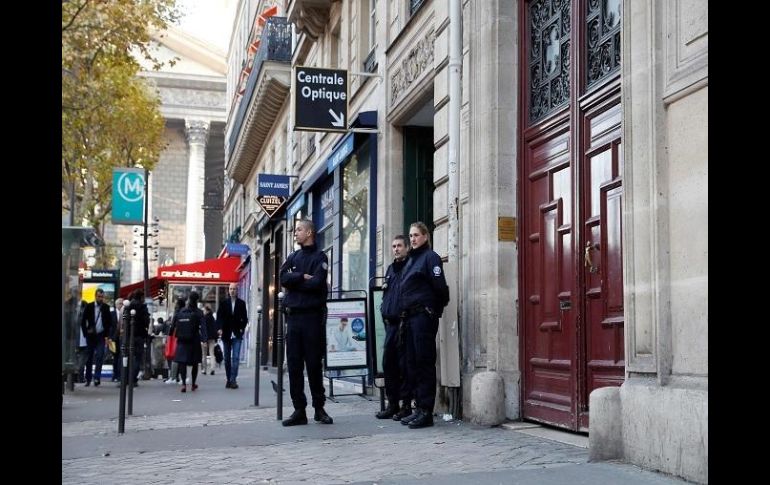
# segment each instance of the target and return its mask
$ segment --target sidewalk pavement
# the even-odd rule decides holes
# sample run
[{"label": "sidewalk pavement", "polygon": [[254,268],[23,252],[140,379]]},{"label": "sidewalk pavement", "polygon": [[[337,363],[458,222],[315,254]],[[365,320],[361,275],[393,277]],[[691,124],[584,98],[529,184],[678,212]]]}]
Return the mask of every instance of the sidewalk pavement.
[{"label": "sidewalk pavement", "polygon": [[[436,416],[435,427],[413,430],[392,420],[375,420],[374,413],[380,409],[379,398],[348,395],[351,384],[335,381],[336,402],[327,401],[326,410],[334,419],[334,425],[322,425],[312,421],[312,408],[308,409],[311,421],[308,426],[283,427],[276,418],[276,395],[269,381],[276,379],[274,372],[260,371],[260,406],[254,407],[254,369],[240,368],[239,390],[225,389],[224,372],[199,377],[197,392],[179,393],[179,385],[169,385],[160,380],[142,381],[134,391],[133,416],[127,416],[124,435],[117,435],[118,388],[113,385],[86,388],[78,384],[74,392],[65,394],[62,410],[62,484],[101,484],[106,479],[120,484],[223,483],[246,484],[334,484],[338,483],[427,484],[465,483],[479,485],[508,483],[589,485],[616,484],[681,484],[686,482],[623,463],[588,463],[587,438],[530,423],[513,423],[493,428],[474,426],[461,421],[445,421]],[[283,419],[292,413],[286,377]]]}]

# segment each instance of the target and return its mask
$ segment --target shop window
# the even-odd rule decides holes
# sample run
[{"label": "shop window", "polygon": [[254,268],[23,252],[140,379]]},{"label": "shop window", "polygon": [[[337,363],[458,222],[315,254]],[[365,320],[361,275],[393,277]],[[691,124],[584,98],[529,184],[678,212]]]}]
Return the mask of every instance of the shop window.
[{"label": "shop window", "polygon": [[343,170],[342,231],[342,274],[341,289],[346,290],[368,289],[369,265],[369,182],[370,166],[368,142],[353,155]]}]

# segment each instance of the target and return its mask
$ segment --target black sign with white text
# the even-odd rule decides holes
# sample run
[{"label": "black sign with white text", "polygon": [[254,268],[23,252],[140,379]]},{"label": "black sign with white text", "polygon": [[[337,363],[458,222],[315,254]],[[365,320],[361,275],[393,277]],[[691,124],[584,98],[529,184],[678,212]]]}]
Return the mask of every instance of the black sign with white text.
[{"label": "black sign with white text", "polygon": [[347,132],[348,92],[347,70],[306,67],[298,66],[294,70],[295,90],[295,130],[342,132]]}]

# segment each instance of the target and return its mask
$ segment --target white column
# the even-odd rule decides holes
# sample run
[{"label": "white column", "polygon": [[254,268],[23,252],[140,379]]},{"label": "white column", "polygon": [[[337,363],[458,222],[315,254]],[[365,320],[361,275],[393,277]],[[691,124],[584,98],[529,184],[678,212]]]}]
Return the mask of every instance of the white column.
[{"label": "white column", "polygon": [[205,248],[204,235],[204,212],[202,208],[204,191],[205,150],[208,137],[209,121],[186,119],[185,124],[185,132],[187,136],[189,150],[188,159],[188,166],[186,220],[185,262],[193,262],[203,260]]}]

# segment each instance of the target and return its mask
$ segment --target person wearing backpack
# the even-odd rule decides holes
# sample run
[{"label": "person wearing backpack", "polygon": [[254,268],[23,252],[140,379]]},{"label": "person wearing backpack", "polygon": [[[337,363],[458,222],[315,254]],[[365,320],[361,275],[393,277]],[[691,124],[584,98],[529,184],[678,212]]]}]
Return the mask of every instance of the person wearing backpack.
[{"label": "person wearing backpack", "polygon": [[197,307],[200,296],[196,291],[191,291],[188,298],[187,306],[178,311],[174,318],[175,334],[177,341],[177,347],[174,361],[178,363],[182,385],[181,392],[187,392],[186,378],[188,365],[192,365],[192,392],[197,389],[198,366],[201,361],[202,356],[201,341],[205,341],[205,326],[203,331],[204,335],[202,339],[201,324],[203,320],[203,313]]},{"label": "person wearing backpack", "polygon": [[237,379],[241,348],[244,332],[248,322],[247,311],[245,301],[237,297],[237,283],[230,283],[228,290],[229,296],[217,307],[217,324],[223,345],[225,367],[227,382],[225,387],[231,389],[238,389]]}]

